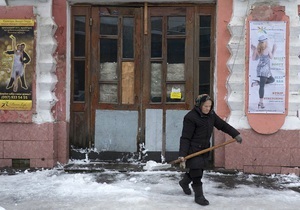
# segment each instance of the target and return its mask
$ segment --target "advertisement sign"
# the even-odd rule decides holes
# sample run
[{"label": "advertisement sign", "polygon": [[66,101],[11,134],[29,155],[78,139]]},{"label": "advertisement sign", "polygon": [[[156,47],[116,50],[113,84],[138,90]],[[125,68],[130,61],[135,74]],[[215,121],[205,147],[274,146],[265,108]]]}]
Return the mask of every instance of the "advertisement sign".
[{"label": "advertisement sign", "polygon": [[1,52],[0,61],[0,110],[31,110],[32,106],[32,83],[34,68],[32,58],[33,58],[34,38],[34,20],[28,19],[0,19],[0,48]]},{"label": "advertisement sign", "polygon": [[282,21],[250,21],[250,25],[249,70],[249,89],[248,112],[251,113],[261,113],[284,114],[285,110],[285,95],[286,83],[285,85],[286,69],[286,22]]}]

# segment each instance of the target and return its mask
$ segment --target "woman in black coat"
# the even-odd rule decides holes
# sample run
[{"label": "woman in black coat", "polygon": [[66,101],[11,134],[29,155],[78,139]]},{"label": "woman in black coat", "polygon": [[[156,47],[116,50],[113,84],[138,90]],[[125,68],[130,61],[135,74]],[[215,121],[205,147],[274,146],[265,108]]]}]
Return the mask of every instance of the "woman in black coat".
[{"label": "woman in black coat", "polygon": [[209,154],[205,153],[199,156],[194,157],[185,161],[184,157],[190,154],[206,149],[210,147],[210,140],[214,127],[226,133],[236,139],[239,143],[243,142],[239,132],[225,121],[220,118],[213,110],[214,103],[212,99],[207,94],[203,94],[198,96],[195,101],[195,107],[189,112],[184,117],[182,134],[180,140],[179,158],[181,161],[181,165],[185,165],[188,170],[185,174],[183,178],[179,183],[185,193],[189,195],[191,194],[191,190],[188,185],[192,182],[192,187],[194,191],[195,195],[195,202],[201,205],[209,205],[209,203],[206,199],[203,194],[202,184],[201,180],[203,175],[203,171],[206,166],[208,159]]}]

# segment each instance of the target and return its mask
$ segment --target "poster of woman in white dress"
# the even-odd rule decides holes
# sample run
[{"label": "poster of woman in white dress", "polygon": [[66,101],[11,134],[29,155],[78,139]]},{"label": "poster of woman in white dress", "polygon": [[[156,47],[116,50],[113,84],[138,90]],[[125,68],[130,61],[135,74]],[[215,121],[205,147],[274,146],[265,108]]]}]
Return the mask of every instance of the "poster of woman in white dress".
[{"label": "poster of woman in white dress", "polygon": [[250,21],[250,28],[249,75],[249,89],[248,112],[251,113],[272,113],[283,114],[285,111],[285,85],[286,68],[285,63],[286,57],[285,53],[286,45],[286,23],[283,21]]},{"label": "poster of woman in white dress", "polygon": [[33,19],[0,19],[0,91],[0,110],[31,110],[32,106],[32,92],[34,69],[34,29],[35,23]]}]

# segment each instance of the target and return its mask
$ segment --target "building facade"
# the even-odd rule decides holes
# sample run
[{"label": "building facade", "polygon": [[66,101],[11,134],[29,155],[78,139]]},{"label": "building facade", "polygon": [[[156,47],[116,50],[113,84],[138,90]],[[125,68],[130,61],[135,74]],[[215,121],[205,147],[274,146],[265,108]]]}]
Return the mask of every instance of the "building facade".
[{"label": "building facade", "polygon": [[[138,1],[84,0],[1,0],[0,5],[0,44],[3,52],[1,56],[0,121],[0,167],[53,167],[58,163],[66,163],[72,158],[88,157],[93,160],[114,161],[146,160],[169,161],[177,157],[183,117],[193,106],[197,94],[208,93],[213,97],[217,114],[240,131],[243,137],[243,144],[231,144],[214,151],[212,156],[213,166],[259,174],[278,173],[294,173],[299,175],[300,157],[300,121],[299,114],[300,106],[299,37],[300,27],[298,6],[300,2],[296,0],[283,1],[205,0],[172,1],[164,0]],[[230,139],[229,137],[216,129],[211,142],[215,145]],[[263,77],[257,77],[267,68],[269,73]],[[21,56],[20,70],[14,70]],[[268,43],[268,47],[261,47],[260,43]],[[263,62],[267,63],[266,67],[261,67]],[[265,60],[260,59],[265,54]]]}]

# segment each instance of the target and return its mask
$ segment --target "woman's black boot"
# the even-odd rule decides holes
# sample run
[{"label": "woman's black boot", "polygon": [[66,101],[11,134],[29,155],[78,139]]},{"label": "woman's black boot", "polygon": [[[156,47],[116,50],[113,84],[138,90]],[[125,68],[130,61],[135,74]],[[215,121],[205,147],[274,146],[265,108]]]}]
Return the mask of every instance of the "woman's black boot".
[{"label": "woman's black boot", "polygon": [[191,195],[191,190],[189,186],[190,182],[191,184],[192,179],[186,174],[185,174],[182,180],[179,181],[179,184],[183,190],[184,193],[188,195]]},{"label": "woman's black boot", "polygon": [[195,195],[195,202],[200,205],[205,206],[205,205],[209,205],[209,201],[205,198],[203,194],[203,190],[202,185],[196,185],[192,184],[192,187],[194,191]]}]

